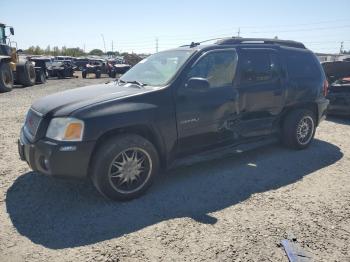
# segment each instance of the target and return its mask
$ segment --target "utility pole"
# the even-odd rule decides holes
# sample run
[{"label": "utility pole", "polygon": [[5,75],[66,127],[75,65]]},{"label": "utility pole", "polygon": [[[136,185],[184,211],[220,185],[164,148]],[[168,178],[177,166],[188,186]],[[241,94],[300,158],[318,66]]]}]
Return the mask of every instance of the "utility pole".
[{"label": "utility pole", "polygon": [[158,38],[156,38],[156,53],[158,53],[159,46],[158,42]]},{"label": "utility pole", "polygon": [[106,46],[104,36],[105,35],[101,34],[102,40],[103,40],[104,48],[105,54],[106,52]]},{"label": "utility pole", "polygon": [[240,37],[240,28],[238,28],[237,37]]},{"label": "utility pole", "polygon": [[340,48],[340,53],[341,55],[344,51],[344,43],[342,40]]},{"label": "utility pole", "polygon": [[111,44],[112,49],[112,53],[114,51],[113,40],[112,41],[112,46]]}]

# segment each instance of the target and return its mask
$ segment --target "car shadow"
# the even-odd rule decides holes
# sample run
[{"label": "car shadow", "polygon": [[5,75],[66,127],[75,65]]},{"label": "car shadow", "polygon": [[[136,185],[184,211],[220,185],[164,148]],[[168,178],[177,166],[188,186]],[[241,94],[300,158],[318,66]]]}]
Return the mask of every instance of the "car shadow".
[{"label": "car shadow", "polygon": [[327,116],[327,121],[333,122],[338,124],[349,125],[350,125],[350,116],[342,116],[334,115],[331,115]]},{"label": "car shadow", "polygon": [[165,220],[184,217],[189,217],[201,223],[214,224],[218,220],[209,213],[221,210],[246,200],[253,194],[279,188],[294,183],[315,171],[332,164],[341,159],[343,155],[339,147],[324,141],[316,140],[307,150],[297,151],[285,149],[276,144],[263,147],[214,160],[203,162],[169,171],[166,176],[160,176],[151,189],[143,197],[127,202],[113,202],[100,197],[89,181],[78,181],[66,180],[48,177],[29,172],[19,177],[7,191],[6,203],[7,211],[12,222],[17,231],[35,243],[53,249],[60,249],[87,245],[114,238],[137,231]]}]

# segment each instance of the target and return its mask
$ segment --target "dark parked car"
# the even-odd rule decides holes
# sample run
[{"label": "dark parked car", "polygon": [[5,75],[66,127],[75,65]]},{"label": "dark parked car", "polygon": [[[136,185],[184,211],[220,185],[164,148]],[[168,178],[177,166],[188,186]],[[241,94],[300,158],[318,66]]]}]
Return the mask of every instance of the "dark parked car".
[{"label": "dark parked car", "polygon": [[127,64],[123,61],[116,60],[114,61],[109,61],[108,64],[109,71],[108,73],[110,78],[116,78],[117,74],[123,74],[127,72],[131,67],[131,65]]},{"label": "dark parked car", "polygon": [[88,58],[77,58],[74,60],[74,64],[77,66],[77,70],[82,71],[83,67],[87,65],[90,61]]},{"label": "dark parked car", "polygon": [[104,60],[99,60],[101,59],[91,60],[93,59],[89,60],[89,63],[82,67],[82,77],[85,78],[90,74],[94,74],[96,78],[100,78],[101,76],[101,74],[108,74],[108,69],[107,62]]},{"label": "dark parked car", "polygon": [[68,56],[55,56],[55,59],[53,60],[58,61],[73,61],[74,59],[74,57]]},{"label": "dark parked car", "polygon": [[49,77],[56,77],[60,78],[73,77],[74,75],[75,70],[76,66],[69,60],[60,60],[58,61],[54,61],[47,69]]},{"label": "dark parked car", "polygon": [[335,62],[326,62],[322,63],[325,72],[327,76],[328,80],[330,84],[329,88],[329,92],[327,97],[330,102],[328,109],[328,114],[339,115],[350,115],[350,61],[337,61]]},{"label": "dark parked car", "polygon": [[316,128],[325,117],[328,101],[325,97],[327,92],[327,81],[322,68],[315,55],[300,43],[291,41],[260,39],[228,38],[211,45],[193,44],[175,49],[157,53],[140,62],[123,75],[119,80],[112,83],[79,88],[51,95],[41,99],[34,103],[29,110],[18,142],[21,159],[26,160],[34,171],[48,175],[79,177],[89,176],[100,193],[109,198],[121,200],[130,199],[140,196],[151,184],[160,168],[168,168],[178,161],[190,155],[230,148],[238,144],[247,143],[269,138],[281,139],[286,146],[296,149],[303,149],[309,146],[314,136]]}]

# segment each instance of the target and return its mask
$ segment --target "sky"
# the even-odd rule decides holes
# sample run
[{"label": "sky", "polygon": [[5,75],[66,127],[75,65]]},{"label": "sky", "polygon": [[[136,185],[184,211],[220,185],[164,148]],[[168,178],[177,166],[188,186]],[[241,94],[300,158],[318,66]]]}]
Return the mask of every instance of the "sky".
[{"label": "sky", "polygon": [[108,51],[112,50],[112,41],[114,51],[143,53],[155,53],[158,39],[158,51],[176,47],[196,41],[203,41],[211,38],[237,36],[239,30],[242,37],[257,37],[286,39],[300,41],[315,52],[330,53],[338,53],[342,42],[345,50],[350,50],[350,19],[349,15],[350,5],[350,0],[320,0],[316,1],[286,0],[248,0],[244,1],[224,0],[194,0],[190,1],[178,0],[113,0],[94,1],[86,0],[57,0],[53,1],[41,0],[32,1],[6,0],[0,0],[1,22],[14,27],[15,33],[11,40],[18,42],[18,48],[25,49],[33,45],[38,45],[43,48],[56,46],[79,47],[88,51],[95,48]]}]

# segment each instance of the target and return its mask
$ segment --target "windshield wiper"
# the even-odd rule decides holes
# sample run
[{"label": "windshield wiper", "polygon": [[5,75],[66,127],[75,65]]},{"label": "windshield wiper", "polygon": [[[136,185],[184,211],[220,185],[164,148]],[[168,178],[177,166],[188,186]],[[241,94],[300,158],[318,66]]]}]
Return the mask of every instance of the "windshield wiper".
[{"label": "windshield wiper", "polygon": [[117,83],[119,84],[120,83],[126,83],[124,84],[128,83],[136,85],[140,87],[143,87],[147,85],[147,84],[141,82],[136,80],[131,81],[127,81],[120,79],[119,79]]}]

